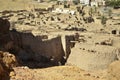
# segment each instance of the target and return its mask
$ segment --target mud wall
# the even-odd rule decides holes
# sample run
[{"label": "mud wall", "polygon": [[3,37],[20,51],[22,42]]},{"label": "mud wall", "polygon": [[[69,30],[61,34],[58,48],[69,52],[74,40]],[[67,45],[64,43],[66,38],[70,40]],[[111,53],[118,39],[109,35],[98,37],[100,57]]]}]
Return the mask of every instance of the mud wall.
[{"label": "mud wall", "polygon": [[71,52],[71,48],[73,48],[75,44],[76,43],[72,43],[71,41],[75,41],[75,39],[74,35],[67,35],[69,36],[65,36],[65,41],[66,45],[65,43],[66,49],[66,53],[65,51],[66,55],[66,60],[68,58]]},{"label": "mud wall", "polygon": [[117,53],[119,53],[117,49],[111,46],[95,45],[95,46],[82,44],[78,44],[78,47],[76,44],[76,47],[72,49],[71,53],[67,61],[67,64],[71,65],[75,65],[81,68],[82,69],[90,71],[97,70],[106,69],[110,64],[111,63],[116,60],[117,60]]},{"label": "mud wall", "polygon": [[34,52],[35,56],[35,58],[39,60],[39,58],[41,55],[46,57],[49,58],[53,59],[55,62],[61,62],[63,58],[64,54],[65,56],[64,52],[61,40],[61,37],[56,37],[51,39],[41,40],[43,39],[39,36],[36,36],[36,37],[29,33],[21,33],[22,41],[22,46],[25,46],[23,47],[28,46],[29,46],[32,51]]}]

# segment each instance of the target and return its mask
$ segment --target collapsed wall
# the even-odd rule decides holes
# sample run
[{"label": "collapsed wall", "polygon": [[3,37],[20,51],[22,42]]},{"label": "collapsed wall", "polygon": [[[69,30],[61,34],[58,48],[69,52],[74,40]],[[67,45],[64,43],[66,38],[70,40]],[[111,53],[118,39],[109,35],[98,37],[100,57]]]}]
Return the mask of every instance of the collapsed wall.
[{"label": "collapsed wall", "polygon": [[97,45],[81,44],[77,43],[79,44],[76,44],[74,48],[73,48],[69,57],[67,61],[67,64],[71,65],[75,65],[81,68],[81,69],[93,71],[91,70],[97,70],[106,69],[110,63],[111,63],[116,60],[117,60],[117,54],[119,54],[118,50],[114,47],[111,46]]}]

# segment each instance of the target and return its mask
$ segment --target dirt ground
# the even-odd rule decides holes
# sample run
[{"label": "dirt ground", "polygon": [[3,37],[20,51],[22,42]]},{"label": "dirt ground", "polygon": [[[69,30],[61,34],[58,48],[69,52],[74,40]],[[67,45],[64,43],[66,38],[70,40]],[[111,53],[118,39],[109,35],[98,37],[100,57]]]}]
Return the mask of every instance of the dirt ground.
[{"label": "dirt ground", "polygon": [[27,9],[28,9],[29,5],[30,7],[39,8],[44,8],[50,6],[51,6],[52,3],[46,3],[46,1],[44,5],[43,3],[41,4],[42,3],[37,3],[37,1],[31,0],[7,0],[3,1],[1,0],[0,2],[1,8],[0,6],[0,11],[7,10],[19,10],[24,9],[22,10]]},{"label": "dirt ground", "polygon": [[16,79],[23,80],[34,80],[32,79],[37,80],[60,80],[58,79],[63,80],[72,80],[70,79],[75,80],[106,80],[104,78],[105,72],[104,75],[101,76],[101,73],[93,73],[87,72],[78,68],[79,67],[69,66],[60,66],[58,67],[45,68],[41,69],[31,69],[33,70],[26,68],[28,67],[22,67],[24,68],[20,67],[14,68],[15,72],[13,74],[11,71],[12,78],[11,76],[11,80],[18,80]]}]

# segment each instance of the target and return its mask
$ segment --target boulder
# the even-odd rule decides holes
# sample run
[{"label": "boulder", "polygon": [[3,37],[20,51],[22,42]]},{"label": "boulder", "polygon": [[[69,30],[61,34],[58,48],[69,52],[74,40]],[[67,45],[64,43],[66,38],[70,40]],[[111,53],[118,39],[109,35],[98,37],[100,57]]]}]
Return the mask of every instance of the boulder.
[{"label": "boulder", "polygon": [[10,52],[4,52],[0,51],[0,80],[9,80],[9,73],[12,69],[14,67],[18,65],[17,61],[14,55],[9,53]]},{"label": "boulder", "polygon": [[11,54],[8,52],[2,52],[3,59],[2,57],[3,62],[8,69],[11,70],[12,68],[17,66],[18,64],[16,57],[12,54]]}]

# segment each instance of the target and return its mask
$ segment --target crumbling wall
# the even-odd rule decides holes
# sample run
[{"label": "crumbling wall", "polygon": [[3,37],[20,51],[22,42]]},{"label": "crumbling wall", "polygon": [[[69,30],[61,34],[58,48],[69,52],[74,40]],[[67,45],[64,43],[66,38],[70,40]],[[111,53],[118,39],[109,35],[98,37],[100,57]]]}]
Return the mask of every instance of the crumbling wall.
[{"label": "crumbling wall", "polygon": [[34,52],[35,56],[35,57],[37,60],[38,62],[40,59],[41,55],[47,57],[49,59],[51,59],[56,62],[56,64],[59,62],[61,62],[63,58],[64,54],[63,48],[61,40],[61,37],[56,37],[51,39],[43,40],[42,42],[42,38],[39,36],[40,37],[36,36],[36,37],[29,33],[25,33],[23,34],[24,33],[21,34],[22,40],[22,46],[29,46],[32,51]]},{"label": "crumbling wall", "polygon": [[75,39],[74,35],[68,35],[70,36],[65,36],[65,41],[66,39],[65,43],[66,41],[66,58],[68,58],[71,52],[71,48],[74,47],[75,43],[70,42],[72,41],[75,41]]},{"label": "crumbling wall", "polygon": [[77,33],[74,35],[68,35],[62,36],[61,40],[62,38],[62,45],[65,53],[65,57],[67,60],[71,52],[71,49],[76,45],[74,44],[78,41],[79,35]]},{"label": "crumbling wall", "polygon": [[97,45],[82,44],[78,44],[74,47],[76,48],[73,48],[69,57],[67,61],[67,64],[74,65],[75,65],[81,68],[81,69],[93,71],[91,70],[97,70],[106,69],[110,63],[111,63],[116,60],[117,60],[117,54],[119,53],[117,49],[116,48],[111,46]]},{"label": "crumbling wall", "polygon": [[[14,29],[10,31],[9,30],[10,25],[8,24],[7,26],[6,24],[9,23],[8,21],[4,20],[1,19],[1,26],[0,28],[2,29],[3,26],[3,28],[6,27],[5,28],[3,32],[1,31],[2,34],[0,34],[2,37],[0,38],[0,42],[1,46],[0,50],[11,52],[13,54],[18,57],[21,63],[24,64],[25,61],[27,64],[27,61],[32,60],[38,61],[39,64],[43,59],[43,63],[44,61],[47,62],[45,61],[50,62],[52,62],[54,66],[55,65],[64,64],[69,55],[71,51],[71,49],[74,45],[75,44],[70,42],[70,41],[74,41],[75,39],[74,35],[72,35],[64,36],[64,41],[65,41],[64,43],[66,44],[62,44],[62,41],[61,36],[56,36],[49,39],[48,40],[48,36],[44,35],[39,36],[35,36],[31,33],[22,33],[18,32],[15,30]],[[3,23],[6,23],[5,26]],[[66,49],[63,49],[64,48]]]}]

